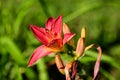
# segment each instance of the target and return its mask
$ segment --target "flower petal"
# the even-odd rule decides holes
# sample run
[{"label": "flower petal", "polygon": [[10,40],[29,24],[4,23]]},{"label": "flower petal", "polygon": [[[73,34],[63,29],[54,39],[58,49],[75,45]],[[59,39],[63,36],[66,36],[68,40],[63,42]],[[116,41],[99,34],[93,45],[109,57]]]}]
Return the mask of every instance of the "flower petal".
[{"label": "flower petal", "polygon": [[34,34],[37,39],[41,42],[46,45],[49,43],[49,39],[46,35],[45,29],[43,28],[38,27],[33,25],[30,25],[30,28]]},{"label": "flower petal", "polygon": [[69,40],[75,36],[75,34],[73,33],[67,33],[65,34],[64,35],[63,44],[64,44],[69,41]]},{"label": "flower petal", "polygon": [[46,25],[46,29],[51,30],[52,28],[52,26],[55,20],[55,19],[51,17],[47,20]]},{"label": "flower petal", "polygon": [[52,31],[58,34],[59,37],[61,37],[62,27],[62,16],[59,16],[55,21],[53,26]]},{"label": "flower petal", "polygon": [[49,48],[43,45],[41,46],[40,46],[36,49],[35,50],[32,55],[28,63],[28,67],[29,67],[33,64],[39,59],[53,52],[52,51],[50,48]]}]

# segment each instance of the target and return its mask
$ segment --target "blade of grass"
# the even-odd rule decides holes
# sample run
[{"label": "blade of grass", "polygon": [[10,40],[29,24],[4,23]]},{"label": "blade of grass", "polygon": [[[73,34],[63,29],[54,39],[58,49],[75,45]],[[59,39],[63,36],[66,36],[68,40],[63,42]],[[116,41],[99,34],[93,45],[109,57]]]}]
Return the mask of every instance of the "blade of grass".
[{"label": "blade of grass", "polygon": [[34,4],[34,0],[28,0],[30,1],[23,2],[23,3],[19,11],[18,12],[17,16],[14,22],[14,24],[13,26],[14,28],[13,27],[14,31],[15,35],[17,36],[20,28],[20,26],[26,14],[30,11],[30,7]]},{"label": "blade of grass", "polygon": [[14,79],[17,80],[23,80],[22,77],[21,72],[20,74],[20,70],[17,64],[14,64],[14,65],[11,70],[10,72],[9,79],[14,80]]},{"label": "blade of grass", "polygon": [[72,20],[80,15],[81,15],[87,12],[96,8],[100,8],[101,7],[101,3],[99,2],[95,2],[91,3],[83,3],[80,7],[80,9],[79,9],[65,17],[63,20],[63,22],[68,22]]},{"label": "blade of grass", "polygon": [[46,69],[46,65],[45,64],[44,59],[40,59],[37,65],[37,66],[39,73],[39,80],[49,80],[48,74]]},{"label": "blade of grass", "polygon": [[25,75],[27,76],[28,80],[36,80],[37,76],[32,68],[25,68]]},{"label": "blade of grass", "polygon": [[17,64],[15,64],[15,68],[16,74],[15,79],[18,80],[23,80],[22,75],[20,71],[20,69]]},{"label": "blade of grass", "polygon": [[105,70],[101,68],[100,67],[100,71],[107,79],[108,80],[115,80],[115,79],[110,73]]},{"label": "blade of grass", "polygon": [[21,53],[21,52],[17,46],[13,41],[13,40],[7,37],[1,37],[1,43],[2,45],[7,51],[10,55],[12,59],[16,61],[18,64],[25,65],[26,63],[24,58]]}]

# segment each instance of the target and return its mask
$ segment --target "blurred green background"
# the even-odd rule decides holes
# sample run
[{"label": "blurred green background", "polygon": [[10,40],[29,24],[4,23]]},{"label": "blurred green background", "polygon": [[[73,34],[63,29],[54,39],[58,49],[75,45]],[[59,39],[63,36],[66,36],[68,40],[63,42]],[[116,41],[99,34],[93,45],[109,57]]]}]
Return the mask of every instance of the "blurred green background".
[{"label": "blurred green background", "polygon": [[[64,75],[61,75],[58,71],[54,63],[54,56],[52,55],[41,59],[33,66],[29,68],[27,67],[27,63],[31,54],[32,54],[33,50],[38,47],[42,43],[39,43],[33,35],[29,28],[29,25],[32,24],[44,27],[46,21],[50,16],[57,17],[58,15],[62,15],[63,17],[63,22],[67,23],[72,31],[76,33],[75,40],[75,44],[80,36],[80,32],[82,27],[85,26],[87,30],[86,46],[91,44],[92,43],[99,44],[102,48],[103,52],[100,70],[99,75],[99,80],[119,80],[120,78],[120,0],[66,0],[14,0],[0,0],[0,13],[1,11],[0,18],[0,80],[65,80]],[[95,50],[90,50],[86,52],[86,56],[81,59],[81,64],[85,65],[86,71],[80,72],[88,76],[87,77],[86,80],[89,80],[92,75],[93,77],[93,69],[97,54]],[[62,54],[63,55],[63,59],[67,59],[66,55]],[[84,66],[80,66],[83,67],[84,69]]]}]

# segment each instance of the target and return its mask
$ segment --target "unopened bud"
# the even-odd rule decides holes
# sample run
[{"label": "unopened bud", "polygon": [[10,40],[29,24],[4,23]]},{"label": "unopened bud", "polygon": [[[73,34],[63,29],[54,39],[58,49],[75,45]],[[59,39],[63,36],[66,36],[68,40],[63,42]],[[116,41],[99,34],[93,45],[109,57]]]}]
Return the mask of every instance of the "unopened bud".
[{"label": "unopened bud", "polygon": [[[63,32],[64,34],[71,33],[71,32],[68,26],[66,25],[68,24],[63,23]],[[70,46],[75,47],[74,42],[74,38],[71,39],[67,42]],[[75,34],[74,33],[74,35],[75,35]]]},{"label": "unopened bud", "polygon": [[86,37],[86,30],[84,26],[81,31],[81,37],[84,38]]},{"label": "unopened bud", "polygon": [[75,60],[81,56],[84,52],[84,38],[80,38],[78,41],[76,50],[76,54],[75,58],[77,58]]},{"label": "unopened bud", "polygon": [[56,65],[60,73],[64,74],[64,69],[65,67],[60,56],[61,55],[56,54],[55,59]]},{"label": "unopened bud", "polygon": [[63,23],[63,32],[64,34],[69,33],[71,33],[69,27],[68,28],[67,24]]}]

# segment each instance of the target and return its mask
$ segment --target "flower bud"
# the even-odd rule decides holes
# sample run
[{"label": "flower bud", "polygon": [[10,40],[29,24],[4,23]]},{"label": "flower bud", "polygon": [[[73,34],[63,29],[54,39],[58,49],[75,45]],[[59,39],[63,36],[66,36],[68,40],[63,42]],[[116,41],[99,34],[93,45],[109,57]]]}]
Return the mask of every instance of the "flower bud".
[{"label": "flower bud", "polygon": [[61,55],[56,54],[55,59],[56,65],[60,73],[64,74],[64,69],[65,67],[60,56]]},{"label": "flower bud", "polygon": [[81,37],[84,38],[86,37],[86,30],[84,26],[81,31]]},{"label": "flower bud", "polygon": [[71,33],[69,27],[68,28],[67,24],[63,23],[63,32],[64,34],[69,33]]},{"label": "flower bud", "polygon": [[76,52],[76,56],[75,57],[76,59],[75,60],[79,58],[84,52],[84,46],[85,48],[84,43],[84,38],[79,38],[77,45]]},{"label": "flower bud", "polygon": [[[63,33],[66,34],[71,33],[71,32],[68,26],[66,26],[68,25],[64,23],[63,26]],[[67,42],[70,46],[75,47],[74,42],[74,38],[71,39],[71,40]]]}]

